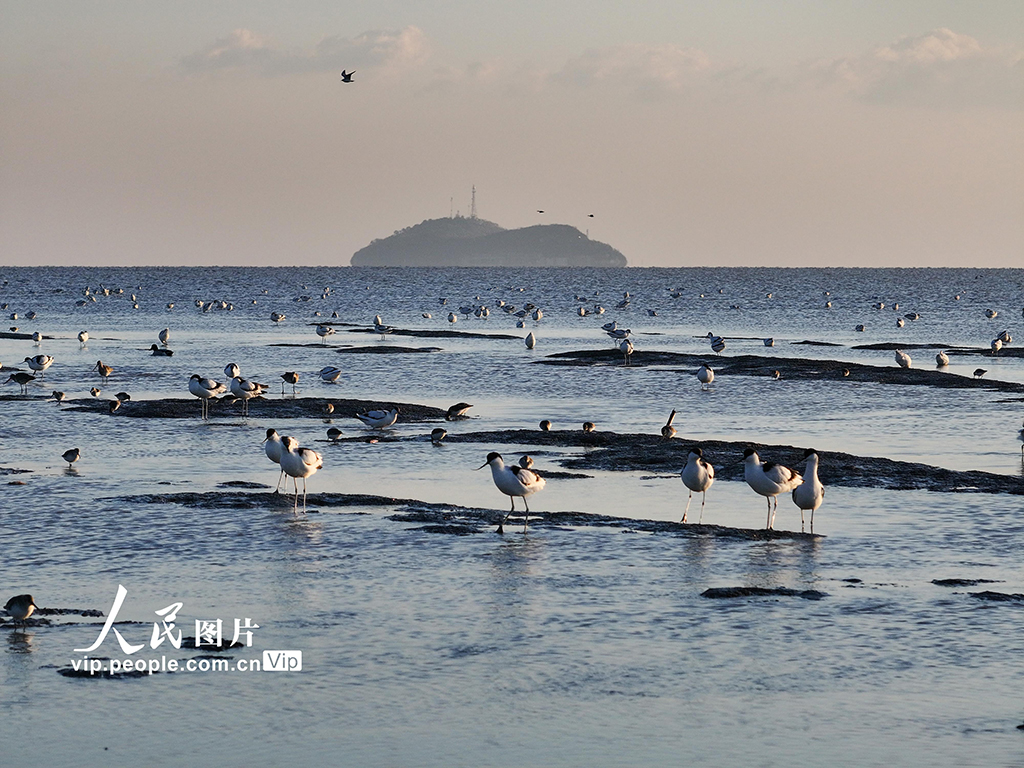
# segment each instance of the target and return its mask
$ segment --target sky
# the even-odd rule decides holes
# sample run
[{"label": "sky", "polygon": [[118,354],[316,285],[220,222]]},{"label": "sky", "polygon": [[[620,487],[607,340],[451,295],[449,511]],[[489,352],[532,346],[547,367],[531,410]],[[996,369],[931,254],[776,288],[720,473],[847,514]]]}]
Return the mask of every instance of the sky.
[{"label": "sky", "polygon": [[[425,219],[469,212],[471,187],[476,186],[478,215],[510,228],[546,223],[570,224],[621,250],[633,266],[955,266],[1024,267],[1024,9],[1019,0],[869,0],[565,1],[421,0],[279,1],[0,0],[0,265],[346,265],[359,247]],[[355,70],[354,83],[340,83],[340,70]]]}]

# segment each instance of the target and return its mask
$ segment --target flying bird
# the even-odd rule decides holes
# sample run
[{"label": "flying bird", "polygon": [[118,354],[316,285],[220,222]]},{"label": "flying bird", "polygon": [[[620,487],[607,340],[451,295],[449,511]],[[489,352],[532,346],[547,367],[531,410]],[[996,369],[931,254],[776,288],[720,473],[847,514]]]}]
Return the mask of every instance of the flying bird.
[{"label": "flying bird", "polygon": [[341,82],[345,83],[349,83],[353,82],[352,77],[356,71],[348,72],[344,70],[341,73]]}]

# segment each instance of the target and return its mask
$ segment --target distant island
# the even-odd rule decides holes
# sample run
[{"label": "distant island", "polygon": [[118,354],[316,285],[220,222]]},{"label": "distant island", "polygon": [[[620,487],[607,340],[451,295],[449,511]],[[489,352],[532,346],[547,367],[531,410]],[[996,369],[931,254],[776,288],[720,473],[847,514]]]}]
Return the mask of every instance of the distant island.
[{"label": "distant island", "polygon": [[448,218],[426,220],[419,224],[397,231],[389,237],[375,240],[352,255],[351,266],[449,266],[472,267],[495,266],[522,267],[626,267],[626,257],[610,245],[593,240],[575,227],[557,224],[532,226],[508,231],[494,222],[474,217],[453,216]]}]

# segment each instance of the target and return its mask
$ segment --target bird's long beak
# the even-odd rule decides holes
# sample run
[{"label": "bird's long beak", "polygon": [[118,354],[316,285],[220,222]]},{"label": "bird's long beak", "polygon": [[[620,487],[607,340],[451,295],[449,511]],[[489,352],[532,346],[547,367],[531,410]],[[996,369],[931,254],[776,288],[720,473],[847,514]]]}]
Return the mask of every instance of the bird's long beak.
[{"label": "bird's long beak", "polygon": [[484,467],[488,466],[488,462],[486,462],[475,470],[473,471],[479,471],[479,470],[484,468]]}]

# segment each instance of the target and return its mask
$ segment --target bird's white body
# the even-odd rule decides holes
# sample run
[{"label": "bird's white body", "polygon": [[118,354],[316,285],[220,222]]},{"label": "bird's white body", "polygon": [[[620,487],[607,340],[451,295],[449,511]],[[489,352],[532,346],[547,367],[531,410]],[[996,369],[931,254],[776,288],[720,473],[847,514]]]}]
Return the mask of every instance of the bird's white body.
[{"label": "bird's white body", "polygon": [[936,354],[936,361],[937,367],[947,367],[949,364],[949,359],[948,355],[944,352],[940,351],[940,352]]},{"label": "bird's white body", "polygon": [[325,342],[327,336],[335,334],[335,329],[329,326],[323,325],[318,325],[316,328],[316,334],[321,338],[322,342]]},{"label": "bird's white body", "polygon": [[896,349],[894,355],[895,360],[901,368],[910,369],[912,366],[912,361],[910,355],[898,349]]},{"label": "bird's white body", "polygon": [[620,341],[619,347],[624,356],[624,365],[630,365],[630,358],[634,351],[634,344],[627,338]]},{"label": "bird's white body", "polygon": [[[267,458],[276,464],[280,465],[283,447],[281,437],[274,429],[268,429],[266,439],[263,441],[265,454]],[[280,484],[284,474],[283,467],[279,475],[278,484],[275,493],[279,493]]]},{"label": "bird's white body", "polygon": [[713,370],[710,366],[702,365],[698,370],[696,375],[702,386],[702,389],[707,389],[714,380],[715,375]]},{"label": "bird's white body", "polygon": [[78,333],[77,338],[82,345],[86,344],[89,338],[88,331],[83,330]]},{"label": "bird's white body", "polygon": [[323,382],[328,383],[332,383],[336,382],[342,373],[342,369],[332,366],[328,366],[321,369],[318,374]]},{"label": "bird's white body", "polygon": [[774,498],[776,510],[778,495],[792,490],[802,482],[802,478],[800,474],[784,466],[768,462],[762,464],[756,451],[749,449],[744,458],[744,478],[748,485],[757,493],[766,497],[768,504],[768,518],[766,528],[772,529],[774,520],[772,502]]},{"label": "bird's white body", "polygon": [[24,360],[33,371],[42,372],[48,369],[54,363],[54,357],[47,355],[41,354],[31,357],[26,357]]},{"label": "bird's white body", "polygon": [[66,451],[62,454],[62,459],[69,464],[69,470],[73,463],[78,461],[80,457],[80,448],[74,448]]},{"label": "bird's white body", "polygon": [[683,483],[690,491],[686,507],[683,515],[682,522],[686,522],[686,516],[693,493],[698,492],[702,494],[701,516],[699,522],[702,521],[706,492],[714,482],[715,474],[714,467],[703,458],[701,449],[692,449],[688,455],[688,461],[681,471],[681,479]]},{"label": "bird's white body", "polygon": [[236,377],[240,377],[240,367],[234,363],[230,363],[225,366],[224,371],[225,376],[230,380]]},{"label": "bird's white body", "polygon": [[813,534],[813,521],[814,511],[822,505],[824,494],[824,488],[818,477],[818,468],[819,458],[816,453],[811,453],[807,458],[806,468],[803,480],[800,485],[793,489],[792,498],[795,504],[800,508],[802,529],[804,524],[804,511],[811,511],[810,530]]},{"label": "bird's white body", "polygon": [[525,345],[527,349],[534,349],[536,345],[536,337],[534,333],[530,332],[525,338]]},{"label": "bird's white body", "polygon": [[298,494],[297,483],[298,478],[303,479],[303,512],[306,508],[306,479],[323,466],[322,456],[311,449],[300,447],[296,439],[290,436],[286,436],[281,439],[280,465],[283,472],[292,477],[295,485],[295,508],[297,512],[297,498]]},{"label": "bird's white body", "polygon": [[230,390],[233,395],[243,401],[243,415],[247,415],[248,409],[248,401],[263,394],[265,390],[264,386],[256,382],[250,381],[236,375],[230,382]]},{"label": "bird's white body", "polygon": [[166,345],[169,340],[170,332],[169,328],[165,328],[158,332],[158,339],[161,344]]},{"label": "bird's white body", "polygon": [[355,417],[361,421],[367,426],[376,429],[383,429],[393,425],[397,422],[399,409],[391,409],[389,410],[374,410],[370,411],[365,414],[356,414]]},{"label": "bird's white body", "polygon": [[[523,497],[526,508],[527,516],[524,520],[524,533],[528,519],[529,510],[526,498],[536,492],[544,488],[547,482],[533,471],[517,465],[506,466],[500,454],[490,453],[484,466],[490,466],[493,481],[498,490],[502,493],[509,496],[511,501],[511,509],[509,515],[514,509],[514,497]],[[497,530],[502,531],[504,519]]]}]

